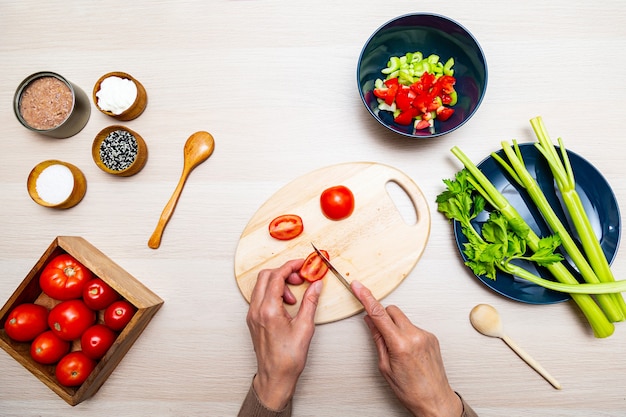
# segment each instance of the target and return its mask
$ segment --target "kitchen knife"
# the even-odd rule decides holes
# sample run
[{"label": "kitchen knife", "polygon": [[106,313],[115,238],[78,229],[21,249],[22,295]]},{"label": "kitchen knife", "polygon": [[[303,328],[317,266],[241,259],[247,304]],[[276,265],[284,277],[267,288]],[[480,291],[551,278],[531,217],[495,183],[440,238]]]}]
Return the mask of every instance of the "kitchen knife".
[{"label": "kitchen knife", "polygon": [[322,260],[324,263],[335,276],[355,297],[358,301],[358,298],[354,294],[352,290],[349,282],[344,277],[331,263],[329,259],[324,256],[322,252],[316,248],[314,244],[311,242],[313,248],[317,254]]}]

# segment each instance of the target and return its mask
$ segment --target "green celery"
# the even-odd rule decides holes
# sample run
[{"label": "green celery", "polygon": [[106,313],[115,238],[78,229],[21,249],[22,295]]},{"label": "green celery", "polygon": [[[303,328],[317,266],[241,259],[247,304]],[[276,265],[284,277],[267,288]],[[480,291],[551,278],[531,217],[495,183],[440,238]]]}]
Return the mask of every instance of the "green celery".
[{"label": "green celery", "polygon": [[454,58],[452,57],[448,59],[444,65],[443,70],[444,75],[454,76],[454,71],[452,68],[454,64]]},{"label": "green celery", "polygon": [[506,271],[514,275],[527,280],[548,289],[571,294],[583,294],[606,295],[612,293],[620,293],[626,291],[626,280],[621,280],[608,283],[593,283],[571,284],[565,284],[544,279],[528,272],[527,270],[516,265],[510,263],[505,267]]},{"label": "green celery", "polygon": [[[526,229],[526,241],[530,249],[535,252],[539,249],[540,239],[532,229],[528,226],[519,213],[495,187],[489,180],[471,161],[456,145],[451,151],[463,164],[480,186],[479,192],[501,213],[515,230]],[[610,336],[614,331],[614,326],[609,320],[591,296],[587,294],[571,294],[572,298],[580,308],[587,319],[596,337],[601,338]],[[545,266],[559,282],[567,284],[579,284],[576,279],[562,262],[556,262]]]},{"label": "green celery", "polygon": [[[496,153],[492,153],[492,157],[506,169],[517,183],[525,189],[554,233],[558,234],[565,249],[587,283],[597,283],[601,282],[587,260],[578,247],[571,236],[554,211],[536,181],[525,167],[517,142],[513,141],[513,146],[504,140],[501,144],[509,163],[508,163]],[[612,295],[608,293],[598,293],[596,298],[608,319],[614,321],[624,321],[624,314]]]},{"label": "green celery", "polygon": [[[591,266],[601,282],[613,282],[615,279],[602,249],[599,241],[596,237],[591,224],[576,190],[576,184],[573,171],[567,155],[567,151],[560,137],[558,141],[561,154],[560,159],[553,143],[549,138],[541,117],[534,117],[530,122],[539,142],[535,144],[537,148],[545,157],[549,165],[568,211],[578,234],[584,251]],[[621,309],[626,316],[626,303],[620,294],[612,294],[613,300]]]}]

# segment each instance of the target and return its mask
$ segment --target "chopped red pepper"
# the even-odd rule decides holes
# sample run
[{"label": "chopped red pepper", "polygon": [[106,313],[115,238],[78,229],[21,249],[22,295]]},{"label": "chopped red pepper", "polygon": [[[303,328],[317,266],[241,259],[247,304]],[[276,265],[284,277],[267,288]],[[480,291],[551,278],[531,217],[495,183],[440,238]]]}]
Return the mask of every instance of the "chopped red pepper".
[{"label": "chopped red pepper", "polygon": [[447,120],[451,117],[454,112],[454,109],[447,107],[441,106],[436,110],[437,118],[442,121],[446,121]]},{"label": "chopped red pepper", "polygon": [[430,121],[434,116],[441,121],[447,121],[455,111],[447,106],[452,102],[451,92],[453,93],[456,80],[453,76],[443,75],[437,78],[434,74],[425,72],[418,80],[409,86],[400,84],[398,78],[392,78],[384,81],[384,87],[374,89],[374,94],[390,106],[395,103],[398,113],[394,118],[395,122],[402,125],[409,125],[416,118],[422,119],[415,122],[415,128],[419,130],[430,127]]},{"label": "chopped red pepper", "polygon": [[411,107],[404,111],[401,111],[394,119],[395,122],[402,125],[410,125],[415,117],[419,115],[419,110],[413,107]]},{"label": "chopped red pepper", "polygon": [[453,90],[454,92],[454,86],[456,82],[455,78],[451,76],[447,75],[443,75],[438,79],[438,83],[441,85],[441,89],[444,93],[448,94],[452,93]]},{"label": "chopped red pepper", "polygon": [[384,83],[387,88],[380,88],[374,89],[374,95],[384,100],[387,105],[391,106],[395,100],[396,94],[399,88],[399,83],[397,78],[393,78],[385,81]]},{"label": "chopped red pepper", "polygon": [[411,90],[408,86],[401,86],[398,91],[396,95],[396,104],[397,108],[403,111],[409,110],[412,106],[412,102],[415,98],[417,96],[415,92]]}]

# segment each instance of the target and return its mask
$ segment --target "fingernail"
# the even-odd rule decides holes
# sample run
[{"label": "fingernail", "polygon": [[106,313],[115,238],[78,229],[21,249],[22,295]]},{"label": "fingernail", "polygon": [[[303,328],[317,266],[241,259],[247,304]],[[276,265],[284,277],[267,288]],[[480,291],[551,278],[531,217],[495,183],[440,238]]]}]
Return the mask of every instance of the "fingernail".
[{"label": "fingernail", "polygon": [[321,293],[322,288],[323,284],[321,280],[317,280],[319,281],[315,281],[312,285],[315,287],[313,289],[315,294],[318,295]]},{"label": "fingernail", "polygon": [[364,287],[363,286],[359,281],[355,280],[351,281],[351,283],[352,287],[353,286],[355,290],[360,290]]}]

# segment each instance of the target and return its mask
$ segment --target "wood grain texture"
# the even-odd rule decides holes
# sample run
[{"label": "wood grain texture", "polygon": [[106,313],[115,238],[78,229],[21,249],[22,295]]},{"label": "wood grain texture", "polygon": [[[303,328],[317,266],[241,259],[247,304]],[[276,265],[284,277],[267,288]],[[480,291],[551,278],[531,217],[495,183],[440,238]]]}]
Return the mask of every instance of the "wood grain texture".
[{"label": "wood grain texture", "polygon": [[[479,282],[461,262],[450,223],[436,211],[435,198],[443,189],[442,178],[451,178],[461,166],[449,151],[457,145],[476,163],[498,149],[501,140],[533,141],[529,119],[541,114],[552,137],[562,137],[568,147],[598,167],[613,189],[621,208],[626,207],[626,175],[623,148],[626,83],[626,11],[623,0],[605,0],[601,4],[584,0],[454,1],[423,3],[405,0],[382,4],[373,0],[274,0],[84,1],[6,0],[0,2],[0,192],[0,304],[7,301],[56,236],[82,236],[166,301],[95,396],[72,408],[9,355],[0,350],[0,414],[4,417],[39,417],[236,416],[257,366],[245,319],[248,307],[234,276],[235,253],[243,230],[265,201],[292,180],[323,167],[354,161],[371,161],[395,167],[414,179],[430,204],[431,226],[429,241],[416,268],[382,302],[399,306],[415,324],[438,336],[450,382],[483,417],[623,417],[626,413],[624,394],[626,323],[617,323],[613,337],[597,341],[573,303],[534,307],[504,299]],[[356,65],[360,51],[372,32],[391,18],[414,11],[432,11],[455,19],[471,31],[483,48],[490,71],[486,96],[473,118],[459,130],[433,141],[408,141],[379,126],[364,107],[357,92]],[[66,139],[47,138],[23,128],[12,112],[12,99],[18,84],[29,75],[44,70],[56,71],[89,93],[103,73],[123,70],[142,82],[150,101],[142,115],[125,124],[143,137],[150,152],[145,167],[133,177],[116,177],[101,171],[91,159],[91,144],[99,131],[117,121],[93,108],[88,123],[77,135]],[[316,327],[307,364],[294,398],[294,417],[407,417],[407,412],[392,394],[378,370],[371,336],[361,314]],[[28,195],[25,182],[34,165],[52,158],[74,163],[84,173],[89,187],[82,201],[68,210],[53,210],[36,205]],[[214,155],[191,173],[158,251],[145,245],[180,176],[185,138],[199,130],[211,132],[217,142]],[[479,302],[496,306],[511,336],[564,385],[556,391],[498,340],[478,335],[468,320],[469,311]],[[612,267],[616,277],[626,277],[626,252],[621,248]],[[588,103],[595,103],[603,109],[595,112]]]},{"label": "wood grain texture", "polygon": [[[384,298],[406,278],[417,263],[426,246],[430,231],[430,214],[428,204],[423,194],[415,182],[404,173],[390,166],[374,163],[363,162],[340,164],[321,168],[297,178],[279,190],[263,204],[253,216],[242,233],[235,255],[235,274],[238,286],[248,302],[260,270],[277,267],[291,259],[304,258],[313,251],[310,242],[327,251],[333,264],[348,280],[357,279],[367,286],[378,300]],[[316,313],[316,323],[327,323],[348,317],[362,311],[362,306],[346,288],[329,273],[324,279],[324,285]],[[344,220],[334,221],[325,217],[320,208],[320,195],[325,189],[336,185],[344,185],[352,191],[355,201],[355,209],[351,216]],[[283,214],[297,214],[303,219],[304,231],[300,236],[289,241],[282,241],[272,238],[268,232],[268,226],[272,219]],[[400,186],[412,203],[416,221],[412,224],[407,223],[399,208],[388,192],[387,185],[390,181]],[[299,302],[307,285],[291,287]],[[299,303],[288,307],[292,315],[299,309]]]}]

